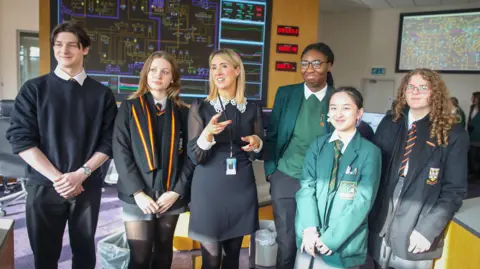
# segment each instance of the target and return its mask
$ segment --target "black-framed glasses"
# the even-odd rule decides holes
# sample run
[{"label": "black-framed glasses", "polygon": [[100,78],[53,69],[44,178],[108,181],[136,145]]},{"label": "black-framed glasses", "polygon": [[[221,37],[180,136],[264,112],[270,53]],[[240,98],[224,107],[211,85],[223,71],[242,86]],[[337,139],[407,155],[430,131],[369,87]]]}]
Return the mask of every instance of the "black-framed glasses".
[{"label": "black-framed glasses", "polygon": [[421,85],[417,87],[417,86],[410,84],[408,86],[407,84],[406,92],[412,93],[415,89],[420,94],[424,94],[428,92],[429,91],[429,87],[426,85]]},{"label": "black-framed glasses", "polygon": [[325,62],[320,60],[316,60],[310,61],[309,61],[304,60],[300,61],[300,67],[303,71],[304,70],[308,69],[309,65],[311,64],[314,70],[315,69],[320,69],[322,64],[327,62]]}]

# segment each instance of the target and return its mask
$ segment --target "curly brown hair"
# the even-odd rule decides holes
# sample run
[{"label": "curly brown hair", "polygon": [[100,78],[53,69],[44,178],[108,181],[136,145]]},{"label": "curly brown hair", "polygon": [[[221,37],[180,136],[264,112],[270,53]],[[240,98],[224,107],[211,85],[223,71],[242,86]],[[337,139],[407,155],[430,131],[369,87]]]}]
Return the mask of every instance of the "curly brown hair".
[{"label": "curly brown hair", "polygon": [[416,69],[410,72],[402,79],[401,84],[398,90],[397,95],[393,109],[394,114],[393,121],[398,122],[402,117],[402,111],[407,105],[405,93],[411,77],[415,75],[420,75],[424,80],[428,82],[428,85],[431,91],[431,95],[429,99],[430,107],[430,111],[429,115],[430,121],[430,138],[432,139],[436,138],[438,145],[444,146],[448,145],[448,134],[455,122],[455,118],[451,114],[449,106],[449,92],[444,82],[439,73],[429,69],[421,68],[423,69]]}]

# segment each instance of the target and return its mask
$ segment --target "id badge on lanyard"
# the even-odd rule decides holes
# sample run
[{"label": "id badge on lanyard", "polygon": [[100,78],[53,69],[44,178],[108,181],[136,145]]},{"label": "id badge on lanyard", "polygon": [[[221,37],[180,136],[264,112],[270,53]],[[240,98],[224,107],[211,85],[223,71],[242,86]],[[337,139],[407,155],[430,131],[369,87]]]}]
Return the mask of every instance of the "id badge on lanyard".
[{"label": "id badge on lanyard", "polygon": [[236,158],[232,157],[226,159],[226,175],[236,175]]},{"label": "id badge on lanyard", "polygon": [[[226,175],[236,175],[236,169],[237,161],[235,157],[233,157],[233,136],[231,126],[228,127],[230,127],[228,131],[229,131],[230,149],[230,157],[226,159]],[[228,120],[228,116],[226,111],[221,100],[219,95],[218,94],[218,99],[220,103],[222,109],[225,115],[226,119],[227,120]]]}]

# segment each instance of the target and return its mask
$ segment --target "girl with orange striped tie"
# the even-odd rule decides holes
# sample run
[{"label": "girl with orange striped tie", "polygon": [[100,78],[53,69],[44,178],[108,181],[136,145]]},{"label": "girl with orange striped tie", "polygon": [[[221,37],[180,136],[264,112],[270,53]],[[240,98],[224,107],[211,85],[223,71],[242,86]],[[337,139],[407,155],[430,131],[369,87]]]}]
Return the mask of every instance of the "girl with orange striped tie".
[{"label": "girl with orange striped tie", "polygon": [[428,69],[417,69],[406,75],[402,80],[392,112],[383,119],[377,130],[373,141],[382,151],[382,173],[380,186],[375,204],[370,215],[369,250],[375,261],[377,269],[384,268],[407,269],[424,269],[431,268],[434,259],[440,257],[442,253],[443,234],[446,226],[460,207],[467,190],[467,155],[469,144],[468,134],[461,125],[456,122],[450,111],[448,89],[438,73]]},{"label": "girl with orange striped tie", "polygon": [[123,202],[123,215],[130,252],[129,269],[146,268],[171,268],[173,253],[173,237],[179,213],[185,212],[189,198],[190,180],[193,170],[193,165],[184,151],[184,146],[187,142],[188,107],[179,99],[180,85],[180,71],[174,57],[167,53],[160,51],[152,54],[145,62],[140,74],[139,88],[122,103],[116,118],[113,139],[113,151],[114,161],[119,174],[118,187],[118,196]]}]

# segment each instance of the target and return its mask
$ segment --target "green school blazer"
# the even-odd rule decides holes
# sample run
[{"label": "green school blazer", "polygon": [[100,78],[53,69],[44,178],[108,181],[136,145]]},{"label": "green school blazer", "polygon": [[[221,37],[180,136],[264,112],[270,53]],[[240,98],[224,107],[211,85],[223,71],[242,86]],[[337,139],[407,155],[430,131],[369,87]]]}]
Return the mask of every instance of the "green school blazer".
[{"label": "green school blazer", "polygon": [[480,141],[480,113],[478,113],[474,116],[476,117],[471,118],[471,119],[468,124],[468,129],[470,138],[470,142],[479,143]]},{"label": "green school blazer", "polygon": [[[297,117],[302,103],[305,99],[304,90],[304,81],[302,83],[284,86],[278,88],[268,126],[264,153],[266,154],[264,164],[266,177],[274,173],[277,167],[278,163],[289,143],[295,127]],[[326,115],[320,120],[324,123],[327,134],[333,131],[331,124],[327,122],[328,104],[322,114]],[[333,91],[333,87],[328,87],[324,100],[328,103],[331,95]]]},{"label": "green school blazer", "polygon": [[374,203],[380,180],[381,170],[381,150],[361,136],[358,130],[347,147],[340,160],[337,178],[336,187],[329,193],[328,187],[331,177],[334,159],[334,143],[329,143],[331,134],[320,137],[311,145],[306,157],[302,176],[300,180],[301,188],[296,195],[297,209],[295,231],[296,229],[297,247],[301,246],[303,229],[310,227],[317,227],[322,242],[333,251],[332,255],[321,257],[329,266],[345,268],[362,265],[366,262],[368,234],[368,214]]}]

